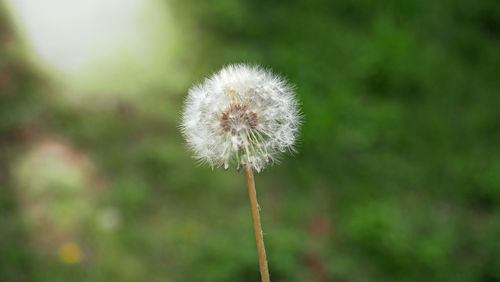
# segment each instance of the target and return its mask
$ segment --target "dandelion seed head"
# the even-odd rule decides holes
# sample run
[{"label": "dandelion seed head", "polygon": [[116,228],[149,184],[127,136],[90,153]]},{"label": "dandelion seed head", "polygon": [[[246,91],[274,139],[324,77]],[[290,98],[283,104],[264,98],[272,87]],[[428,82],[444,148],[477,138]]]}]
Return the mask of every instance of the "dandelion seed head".
[{"label": "dandelion seed head", "polygon": [[239,170],[243,165],[247,165],[258,172],[284,152],[293,151],[300,123],[300,113],[293,89],[285,80],[260,67],[239,64],[227,66],[200,84],[193,87],[189,90],[185,103],[181,126],[181,130],[196,158],[208,163],[213,167],[222,167],[227,170],[232,165]]}]

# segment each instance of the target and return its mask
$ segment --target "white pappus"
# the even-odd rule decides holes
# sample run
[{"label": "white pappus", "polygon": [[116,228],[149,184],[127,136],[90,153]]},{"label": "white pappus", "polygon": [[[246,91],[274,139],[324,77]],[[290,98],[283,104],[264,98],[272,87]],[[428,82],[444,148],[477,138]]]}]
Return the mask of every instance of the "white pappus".
[{"label": "white pappus", "polygon": [[259,172],[269,163],[273,161],[279,153],[292,150],[297,137],[301,116],[293,88],[283,79],[260,67],[241,64],[226,66],[202,83],[191,88],[188,93],[185,103],[182,119],[181,130],[196,158],[211,165],[222,167],[226,170],[233,164],[239,171],[244,164]]}]

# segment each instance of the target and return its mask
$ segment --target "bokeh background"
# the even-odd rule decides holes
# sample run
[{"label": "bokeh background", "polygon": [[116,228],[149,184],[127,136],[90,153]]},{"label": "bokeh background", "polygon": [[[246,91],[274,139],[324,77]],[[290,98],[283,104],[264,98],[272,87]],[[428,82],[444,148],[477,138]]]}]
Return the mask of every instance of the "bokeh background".
[{"label": "bokeh background", "polygon": [[438,0],[381,1],[359,0],[276,1],[212,0],[208,1],[102,0],[75,1],[59,0],[2,0],[0,8],[0,281],[260,281],[244,174],[201,167],[191,158],[178,129],[183,99],[188,88],[228,63],[247,62],[272,68],[295,84],[305,118],[297,153],[257,175],[256,179],[272,281],[500,281],[500,1]]}]

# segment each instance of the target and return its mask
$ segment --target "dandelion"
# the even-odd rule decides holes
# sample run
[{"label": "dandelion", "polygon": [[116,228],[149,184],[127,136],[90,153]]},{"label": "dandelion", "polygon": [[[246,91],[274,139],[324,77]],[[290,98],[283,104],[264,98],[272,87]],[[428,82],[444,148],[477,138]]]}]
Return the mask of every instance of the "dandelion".
[{"label": "dandelion", "polygon": [[253,170],[259,172],[275,160],[283,153],[287,151],[294,151],[294,144],[296,140],[300,123],[300,113],[293,89],[285,80],[259,67],[240,64],[227,66],[202,83],[190,89],[185,104],[181,127],[182,132],[195,157],[201,161],[209,164],[213,167],[221,167],[226,170],[230,167],[234,167],[239,171],[243,166],[246,172],[255,234],[258,250],[262,281],[269,281],[269,276],[254,182]]},{"label": "dandelion", "polygon": [[201,84],[191,88],[185,103],[182,125],[182,131],[196,158],[211,165],[227,169],[233,164],[239,171],[245,164],[259,172],[282,153],[288,150],[293,150],[300,122],[300,116],[292,87],[282,79],[265,70],[255,66],[240,65],[227,66]]}]

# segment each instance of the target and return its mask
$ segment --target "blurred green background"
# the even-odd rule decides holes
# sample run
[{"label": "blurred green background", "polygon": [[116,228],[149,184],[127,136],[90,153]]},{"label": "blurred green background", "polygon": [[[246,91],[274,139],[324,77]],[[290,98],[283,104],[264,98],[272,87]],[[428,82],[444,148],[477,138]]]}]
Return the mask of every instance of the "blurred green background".
[{"label": "blurred green background", "polygon": [[[141,1],[150,7],[136,16],[134,1],[89,1],[84,8],[75,8],[76,1],[42,1],[43,11],[31,0],[1,2],[0,13],[0,281],[260,281],[244,174],[198,166],[188,151],[178,129],[183,100],[188,88],[228,63],[247,62],[272,68],[295,84],[305,118],[297,153],[255,176],[272,281],[500,281],[500,2],[496,0],[473,1],[451,0],[370,1],[366,0],[270,1],[216,0],[204,1]],[[117,20],[132,17],[130,28]]]}]

